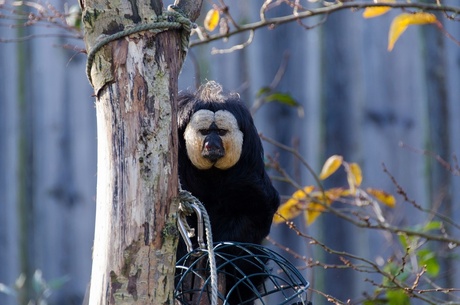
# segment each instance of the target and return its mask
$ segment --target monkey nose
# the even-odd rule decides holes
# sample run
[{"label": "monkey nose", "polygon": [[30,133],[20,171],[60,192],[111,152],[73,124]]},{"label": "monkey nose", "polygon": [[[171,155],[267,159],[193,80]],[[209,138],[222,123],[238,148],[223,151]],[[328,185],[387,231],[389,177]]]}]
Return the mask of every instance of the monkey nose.
[{"label": "monkey nose", "polygon": [[224,151],[222,147],[221,146],[212,144],[213,143],[206,142],[204,147],[203,156],[212,162],[216,162],[216,161],[224,156]]},{"label": "monkey nose", "polygon": [[209,141],[205,143],[205,149],[210,151],[213,150],[219,149],[219,146]]}]

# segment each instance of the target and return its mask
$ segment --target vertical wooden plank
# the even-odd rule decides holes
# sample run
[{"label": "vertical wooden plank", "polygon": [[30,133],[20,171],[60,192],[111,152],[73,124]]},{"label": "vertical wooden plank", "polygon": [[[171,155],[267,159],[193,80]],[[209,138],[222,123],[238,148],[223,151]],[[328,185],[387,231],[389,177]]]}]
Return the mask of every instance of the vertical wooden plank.
[{"label": "vertical wooden plank", "polygon": [[[362,20],[343,12],[340,12],[329,17],[323,28],[322,63],[322,84],[323,98],[321,102],[323,106],[324,154],[324,159],[334,154],[343,155],[345,160],[358,161],[361,157],[361,144],[359,140],[361,135],[360,123],[361,119],[361,109],[363,101],[363,74],[364,64],[362,58],[357,50],[361,49],[363,45],[362,36]],[[355,248],[357,230],[349,223],[332,215],[325,215],[322,220],[322,240],[336,250],[353,252]],[[356,288],[358,282],[356,276],[352,270],[331,269],[326,271],[324,280],[326,284],[324,291],[341,299],[346,299]],[[346,184],[344,174],[333,175],[324,185],[330,187]],[[340,266],[341,262],[337,256],[331,257],[325,254],[325,263]]]},{"label": "vertical wooden plank", "polygon": [[[34,106],[33,135],[34,142],[33,163],[29,169],[34,181],[35,188],[33,192],[34,224],[32,239],[34,268],[42,270],[45,281],[68,277],[69,281],[54,292],[50,298],[50,302],[58,304],[68,303],[75,304],[81,303],[90,276],[91,254],[94,223],[96,166],[95,115],[92,94],[84,73],[84,56],[76,54],[63,48],[64,40],[59,38],[53,39],[35,39],[30,42],[34,51],[29,53],[31,57],[29,89],[31,102]],[[39,27],[34,27],[30,30],[37,35],[45,33],[46,29]],[[77,171],[85,171],[84,178],[80,177],[77,182]],[[63,9],[60,2],[54,2],[57,8]],[[73,144],[76,138],[80,139],[77,145]],[[79,67],[76,71],[75,64]]]},{"label": "vertical wooden plank", "polygon": [[[363,186],[380,188],[395,195],[395,187],[390,179],[383,171],[382,163],[410,195],[414,199],[423,207],[427,201],[424,191],[424,168],[423,157],[399,146],[400,143],[420,148],[424,141],[424,128],[426,112],[425,107],[426,100],[423,93],[423,61],[418,47],[419,39],[416,28],[406,32],[392,52],[387,52],[387,42],[388,27],[393,17],[399,12],[392,12],[379,18],[364,20],[364,44],[361,53],[363,58],[364,72],[363,86],[364,90],[364,99],[362,108],[357,110],[361,112],[362,119],[360,126],[362,131],[360,141],[362,142],[360,164],[363,170]],[[385,259],[393,253],[392,244],[398,245],[397,237],[363,229],[357,239],[356,253],[376,261]],[[400,196],[396,196],[398,201],[395,209],[382,206],[386,220],[396,225],[411,224],[419,223],[420,219],[414,215],[410,205],[404,204]],[[358,291],[374,291],[375,287],[364,282],[365,277],[380,281],[381,277],[374,275],[367,275],[363,277],[361,273],[359,287],[353,294],[356,298]],[[420,177],[414,180],[413,176]]]},{"label": "vertical wooden plank", "polygon": [[[75,53],[67,51],[60,47],[65,41],[60,39],[37,39],[20,43],[2,44],[0,49],[1,55],[2,76],[0,106],[2,116],[1,145],[2,178],[6,178],[6,183],[1,183],[3,201],[6,206],[2,211],[1,232],[5,238],[0,255],[6,255],[2,262],[0,281],[12,285],[22,272],[30,279],[36,269],[42,270],[44,278],[48,281],[69,275],[70,282],[55,291],[49,301],[58,304],[80,304],[89,278],[94,222],[95,172],[95,116],[91,92],[84,73],[84,60],[79,61],[79,74],[70,75],[71,59]],[[49,31],[41,27],[20,28],[16,31],[1,26],[2,38],[12,38],[28,34],[39,34]],[[74,134],[86,138],[73,147],[68,146]],[[20,303],[26,305],[33,294],[29,288],[29,294],[21,294]],[[0,294],[0,304],[17,304],[13,297],[4,302],[5,295]],[[82,175],[77,186],[73,178],[74,172],[79,170]],[[68,130],[72,119],[76,124],[73,131]],[[74,205],[68,203],[71,196],[77,198]],[[78,107],[86,109],[86,114],[75,111]],[[74,212],[82,209],[79,216]],[[93,146],[84,145],[85,141]]]},{"label": "vertical wooden plank", "polygon": [[[451,164],[454,164],[453,155],[460,159],[460,120],[457,118],[460,113],[460,105],[459,101],[460,93],[460,86],[458,85],[460,80],[460,49],[458,45],[454,43],[451,39],[444,37],[446,50],[445,56],[446,66],[446,82],[448,102],[448,114],[450,142],[450,150],[446,156]],[[451,174],[451,178],[450,195],[451,196],[452,212],[451,217],[456,223],[460,223],[460,209],[458,205],[460,201],[460,176]],[[451,272],[453,287],[460,287],[460,265],[457,261],[452,267]],[[460,37],[460,29],[456,23],[449,22],[444,24],[448,32],[455,37]],[[447,0],[445,5],[455,5],[459,3],[454,0]]]},{"label": "vertical wooden plank", "polygon": [[[0,283],[10,286],[13,284],[19,274],[18,248],[19,250],[18,240],[17,195],[16,189],[18,182],[17,164],[18,148],[18,137],[19,133],[18,122],[17,86],[18,80],[18,73],[17,64],[19,60],[18,55],[18,45],[8,44],[0,47],[0,94],[0,204],[0,262],[2,267],[0,269]],[[2,27],[0,27],[0,36],[9,39],[14,39],[16,32]],[[0,304],[12,304],[15,299],[11,296],[4,294],[0,294]]]},{"label": "vertical wooden plank", "polygon": [[[427,128],[427,140],[426,149],[445,160],[449,160],[452,153],[450,126],[449,105],[447,81],[448,73],[446,46],[446,42],[437,29],[433,27],[422,27],[425,68],[426,86],[425,93],[427,97],[427,109],[428,113]],[[427,177],[429,192],[430,209],[447,216],[453,215],[454,204],[452,201],[452,174],[442,164],[432,157],[428,157],[427,161],[428,177]],[[439,279],[438,284],[442,287],[454,287],[454,273],[450,272],[454,266],[454,261],[448,254],[444,257],[439,257],[439,262],[441,266],[440,273],[444,275]],[[445,253],[451,253],[451,249],[447,245],[443,244],[439,245],[434,242],[430,246],[432,251],[440,250],[441,246]],[[446,223],[445,228],[450,234],[454,228]],[[443,14],[437,14],[439,19]],[[446,300],[449,298],[444,296]]]},{"label": "vertical wooden plank", "polygon": [[[423,179],[413,179],[414,176],[423,177],[424,170],[423,157],[418,156],[407,150],[399,147],[400,142],[419,148],[424,142],[424,128],[426,113],[425,105],[426,99],[422,89],[424,87],[423,72],[424,61],[421,57],[418,33],[416,28],[409,29],[392,52],[387,51],[387,41],[386,37],[389,24],[394,15],[390,14],[381,18],[370,19],[365,21],[365,50],[362,54],[365,67],[364,87],[365,93],[363,107],[358,111],[362,111],[362,133],[363,167],[365,179],[369,185],[377,186],[388,191],[395,189],[392,183],[382,171],[382,162],[386,165],[391,173],[400,181],[407,192],[412,194],[421,205],[426,206],[426,194],[419,191],[425,187]],[[394,214],[404,215],[404,210],[397,206]]]},{"label": "vertical wooden plank", "polygon": [[[69,196],[73,199],[73,205],[68,206],[68,219],[69,235],[62,233],[68,242],[65,256],[67,270],[62,273],[73,275],[66,287],[63,298],[81,300],[85,292],[88,283],[90,279],[92,250],[93,242],[95,219],[97,166],[96,168],[97,154],[96,117],[92,95],[92,91],[85,77],[81,77],[85,74],[85,55],[79,55],[65,66],[65,83],[63,92],[68,121],[67,125],[69,141],[68,145],[71,152],[68,156],[70,169],[70,173],[73,177],[73,184],[67,186]],[[76,301],[76,304],[80,305],[82,301]],[[67,58],[72,54],[67,54]],[[62,304],[65,302],[56,302]]]},{"label": "vertical wooden plank", "polygon": [[[22,305],[27,304],[33,292],[31,278],[35,269],[34,254],[34,241],[33,237],[34,231],[34,202],[33,194],[35,187],[33,173],[29,170],[34,167],[33,158],[34,141],[33,136],[34,106],[31,101],[30,92],[27,87],[29,80],[29,67],[31,60],[29,51],[31,46],[28,42],[18,47],[18,58],[17,65],[18,70],[17,83],[17,95],[16,106],[18,110],[18,141],[16,169],[18,173],[16,189],[17,196],[16,203],[18,226],[18,249],[20,272],[26,277],[23,289],[18,292],[18,303]],[[16,36],[20,37],[30,33],[19,26]]]}]

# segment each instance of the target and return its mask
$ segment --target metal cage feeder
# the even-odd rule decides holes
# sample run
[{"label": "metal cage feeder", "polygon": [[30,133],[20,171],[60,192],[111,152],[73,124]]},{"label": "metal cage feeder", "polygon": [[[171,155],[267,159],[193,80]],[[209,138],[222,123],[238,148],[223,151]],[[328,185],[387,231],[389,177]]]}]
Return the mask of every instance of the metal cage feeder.
[{"label": "metal cage feeder", "polygon": [[[253,244],[222,242],[214,245],[214,254],[217,262],[218,286],[218,304],[227,305],[248,305],[253,304],[262,305],[275,304],[273,300],[280,305],[308,305],[306,290],[310,285],[292,264],[279,254],[265,247]],[[176,304],[189,305],[195,305],[210,304],[211,296],[211,283],[208,259],[208,251],[204,249],[198,249],[189,253],[176,262],[176,285],[175,294]],[[244,270],[250,270],[250,274],[244,274]],[[244,293],[244,298],[240,297]]]}]

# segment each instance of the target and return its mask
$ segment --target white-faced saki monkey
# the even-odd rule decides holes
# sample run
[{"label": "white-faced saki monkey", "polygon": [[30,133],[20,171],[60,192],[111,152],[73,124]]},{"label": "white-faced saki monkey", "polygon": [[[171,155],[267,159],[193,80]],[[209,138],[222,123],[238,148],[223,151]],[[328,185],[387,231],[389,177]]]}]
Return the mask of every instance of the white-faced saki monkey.
[{"label": "white-faced saki monkey", "polygon": [[[179,175],[182,188],[188,191],[203,203],[210,217],[213,238],[214,242],[232,242],[260,244],[269,233],[273,217],[279,205],[279,194],[273,186],[265,169],[263,147],[249,111],[241,101],[238,94],[224,94],[221,86],[215,82],[211,81],[200,87],[197,92],[183,92],[179,94],[178,108],[179,157]],[[257,273],[263,273],[265,266],[252,262],[241,262],[234,266],[225,266],[226,273],[227,300],[229,305],[252,304],[252,301],[244,302],[254,297],[252,288],[261,286],[265,277],[261,275],[250,278],[251,283],[241,283],[236,290],[229,291],[244,274],[248,276]],[[185,245],[181,240],[177,255],[178,259],[187,253]],[[238,255],[238,250],[226,250],[230,256]],[[190,217],[190,226],[196,226],[196,218]]]}]

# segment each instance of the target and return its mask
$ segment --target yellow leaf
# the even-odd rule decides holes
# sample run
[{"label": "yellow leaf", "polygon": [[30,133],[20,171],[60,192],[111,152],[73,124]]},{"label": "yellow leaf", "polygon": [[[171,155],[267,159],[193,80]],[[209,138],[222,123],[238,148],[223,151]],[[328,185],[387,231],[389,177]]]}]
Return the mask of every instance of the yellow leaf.
[{"label": "yellow leaf", "polygon": [[288,201],[279,207],[277,214],[274,215],[273,222],[276,223],[280,223],[294,218],[298,216],[301,212],[301,211],[305,209],[306,201],[307,194],[309,194],[314,190],[314,186],[305,186],[304,188],[296,191]]},{"label": "yellow leaf", "polygon": [[355,181],[356,185],[356,186],[360,186],[362,182],[362,172],[360,166],[356,163],[351,163],[350,166],[350,171]]},{"label": "yellow leaf", "polygon": [[353,195],[354,197],[355,193],[356,192],[352,192],[348,189],[344,190],[343,190],[341,194],[342,197],[351,196]]},{"label": "yellow leaf", "polygon": [[370,188],[367,188],[366,191],[377,199],[377,200],[390,207],[394,207],[396,203],[396,199],[390,194],[382,190]]},{"label": "yellow leaf", "polygon": [[362,16],[365,18],[371,18],[379,16],[384,14],[390,10],[391,8],[392,7],[384,6],[377,6],[373,7],[367,7],[363,12]]},{"label": "yellow leaf", "polygon": [[320,203],[329,205],[333,202],[335,201],[342,196],[344,196],[344,192],[347,191],[342,188],[333,188],[326,190],[323,192],[317,191],[310,194],[311,198],[313,198],[316,203]]},{"label": "yellow leaf", "polygon": [[350,163],[347,168],[347,178],[350,190],[350,192],[353,196],[356,192],[356,187],[359,187],[362,181],[362,172],[360,166],[356,163]]},{"label": "yellow leaf", "polygon": [[336,200],[342,196],[345,196],[348,191],[342,188],[332,188],[322,192],[318,191],[310,193],[310,197],[315,201],[309,201],[305,213],[305,217],[307,225],[312,224],[321,213],[326,209],[324,205],[329,205]]},{"label": "yellow leaf", "polygon": [[[364,18],[371,18],[379,16],[384,14],[390,10],[391,8],[392,7],[384,6],[375,6],[371,7],[368,7],[364,10],[363,15]],[[397,1],[395,0],[383,0],[379,1],[373,1],[376,3],[394,3]]]},{"label": "yellow leaf", "polygon": [[330,176],[332,174],[339,168],[343,161],[343,157],[339,155],[333,155],[327,159],[323,167],[319,176],[319,179],[323,180]]},{"label": "yellow leaf", "polygon": [[305,216],[307,225],[311,225],[316,219],[324,210],[325,209],[322,205],[318,203],[310,202],[305,213]]},{"label": "yellow leaf", "polygon": [[302,189],[303,190],[298,190],[292,194],[294,195],[290,196],[294,199],[304,199],[306,196],[306,194],[310,194],[314,189],[314,186],[307,186]]},{"label": "yellow leaf", "polygon": [[404,13],[399,15],[394,18],[391,25],[389,33],[388,44],[388,51],[391,51],[393,48],[395,43],[401,35],[407,28],[408,26],[413,25],[420,25],[433,23],[437,21],[436,16],[430,13],[419,12],[414,14]]},{"label": "yellow leaf", "polygon": [[280,206],[277,212],[274,216],[273,221],[275,223],[280,223],[294,218],[300,214],[302,210],[301,209],[299,205],[299,201],[295,199],[289,199],[287,202]]},{"label": "yellow leaf", "polygon": [[205,29],[209,31],[213,31],[217,26],[219,22],[220,16],[219,11],[215,9],[210,9],[212,10],[209,10],[205,17],[204,24]]},{"label": "yellow leaf", "polygon": [[346,190],[342,188],[333,188],[326,190],[325,193],[327,197],[331,202],[331,203],[336,200],[342,196],[344,196],[347,190]]}]

